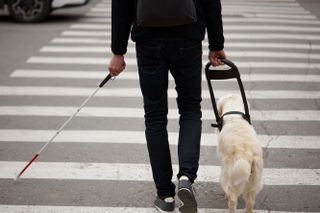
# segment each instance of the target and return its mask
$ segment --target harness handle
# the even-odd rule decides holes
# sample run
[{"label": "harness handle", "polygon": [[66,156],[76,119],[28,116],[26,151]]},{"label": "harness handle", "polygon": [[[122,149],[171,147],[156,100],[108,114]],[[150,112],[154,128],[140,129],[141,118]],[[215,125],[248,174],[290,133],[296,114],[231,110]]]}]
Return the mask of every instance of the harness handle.
[{"label": "harness handle", "polygon": [[211,70],[210,68],[211,66],[211,62],[207,63],[206,67],[206,71],[207,79],[209,78],[211,80],[223,80],[235,78],[241,77],[240,76],[237,66],[231,61],[226,59],[220,59],[225,65],[229,66],[230,69],[226,70]]},{"label": "harness handle", "polygon": [[231,68],[227,70],[216,70],[210,69],[211,65],[210,61],[205,67],[205,71],[209,89],[211,101],[214,112],[216,119],[217,124],[213,124],[212,127],[218,127],[220,131],[222,128],[223,123],[222,119],[219,115],[216,103],[212,85],[211,81],[214,80],[225,80],[229,79],[236,78],[238,83],[242,98],[244,106],[245,112],[245,118],[251,125],[251,120],[249,112],[249,109],[244,89],[240,76],[240,73],[236,65],[231,61],[227,59],[221,59],[222,62]]}]

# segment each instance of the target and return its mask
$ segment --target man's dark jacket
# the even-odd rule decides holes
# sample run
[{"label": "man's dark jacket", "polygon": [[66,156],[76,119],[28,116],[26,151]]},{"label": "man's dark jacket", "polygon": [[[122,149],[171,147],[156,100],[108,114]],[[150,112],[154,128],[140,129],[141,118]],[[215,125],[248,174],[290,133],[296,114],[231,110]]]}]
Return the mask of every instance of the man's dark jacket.
[{"label": "man's dark jacket", "polygon": [[126,53],[129,36],[131,30],[131,37],[133,41],[143,40],[153,38],[179,38],[188,39],[203,40],[205,35],[205,30],[207,28],[209,44],[209,49],[213,51],[216,50],[222,50],[224,47],[224,41],[222,20],[221,11],[221,4],[220,0],[195,0],[198,18],[197,23],[174,27],[137,27],[135,19],[135,4],[136,0],[112,0],[112,40],[111,49],[114,54],[122,55]]}]

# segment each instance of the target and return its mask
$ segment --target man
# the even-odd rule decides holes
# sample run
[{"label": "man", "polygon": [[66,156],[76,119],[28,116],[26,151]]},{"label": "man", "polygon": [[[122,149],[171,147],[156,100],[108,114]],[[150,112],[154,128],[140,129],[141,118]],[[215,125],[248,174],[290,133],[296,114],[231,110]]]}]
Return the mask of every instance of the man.
[{"label": "man", "polygon": [[197,212],[197,203],[193,192],[192,185],[196,178],[199,164],[201,129],[201,109],[200,105],[201,99],[202,49],[202,42],[207,28],[209,44],[209,59],[213,66],[219,66],[223,64],[219,58],[225,58],[224,47],[224,40],[221,13],[221,5],[220,0],[196,0],[197,19],[195,23],[172,27],[138,27],[135,18],[135,0],[112,0],[112,42],[111,46],[113,54],[108,69],[112,76],[116,76],[125,69],[124,53],[126,53],[130,31],[132,40],[136,42],[136,48],[140,85],[143,96],[145,115],[145,132],[152,170],[157,192],[155,203],[156,208],[163,212],[173,212],[174,208],[175,185],[172,181],[173,174],[169,146],[167,130],[167,123],[168,103],[167,99],[168,79],[168,71],[173,75],[176,84],[177,100],[180,115],[179,122],[180,128],[178,146],[179,172],[177,176],[179,180],[177,195],[183,204],[179,210],[190,213]]}]

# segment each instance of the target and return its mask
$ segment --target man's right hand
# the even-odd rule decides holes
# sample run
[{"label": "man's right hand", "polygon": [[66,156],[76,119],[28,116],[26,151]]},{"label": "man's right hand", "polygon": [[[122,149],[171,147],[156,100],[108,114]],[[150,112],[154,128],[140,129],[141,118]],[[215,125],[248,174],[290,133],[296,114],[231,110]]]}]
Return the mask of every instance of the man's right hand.
[{"label": "man's right hand", "polygon": [[117,76],[125,69],[126,65],[124,60],[124,56],[122,55],[113,55],[109,63],[108,68],[109,71],[112,77],[113,75],[113,77]]}]

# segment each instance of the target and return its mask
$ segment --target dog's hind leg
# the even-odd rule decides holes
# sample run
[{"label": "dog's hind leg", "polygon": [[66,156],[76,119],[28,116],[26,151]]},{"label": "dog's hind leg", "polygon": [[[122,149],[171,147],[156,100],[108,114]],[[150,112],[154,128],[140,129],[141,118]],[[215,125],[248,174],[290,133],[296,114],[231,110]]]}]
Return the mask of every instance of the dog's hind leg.
[{"label": "dog's hind leg", "polygon": [[238,198],[236,193],[231,191],[230,190],[227,194],[228,200],[229,213],[236,213],[237,204],[237,200]]},{"label": "dog's hind leg", "polygon": [[246,193],[244,197],[246,204],[245,213],[253,213],[253,209],[255,202],[256,195],[255,191],[251,191],[247,193]]}]

